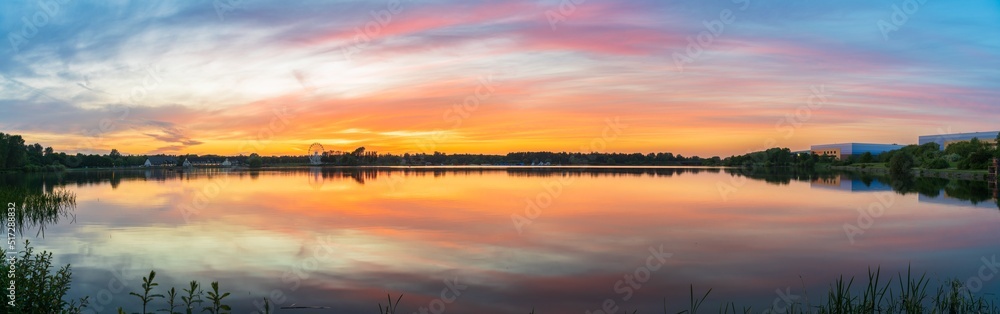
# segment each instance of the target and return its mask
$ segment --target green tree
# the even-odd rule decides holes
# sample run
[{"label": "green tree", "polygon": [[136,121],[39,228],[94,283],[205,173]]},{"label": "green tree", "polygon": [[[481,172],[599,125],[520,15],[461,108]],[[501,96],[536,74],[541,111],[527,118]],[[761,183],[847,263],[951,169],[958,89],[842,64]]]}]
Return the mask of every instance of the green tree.
[{"label": "green tree", "polygon": [[23,167],[26,156],[26,151],[23,138],[19,135],[8,135],[6,143],[6,162],[4,167],[10,169]]},{"label": "green tree", "polygon": [[950,167],[949,163],[943,158],[939,157],[928,161],[923,165],[924,168],[933,169],[945,169]]},{"label": "green tree", "polygon": [[1000,132],[998,132],[996,139],[996,141],[994,147],[994,158],[1000,158]]},{"label": "green tree", "polygon": [[0,169],[4,168],[6,167],[6,163],[8,152],[6,148],[7,146],[8,139],[8,135],[4,133],[0,133]]},{"label": "green tree", "polygon": [[861,155],[858,161],[860,163],[872,163],[874,160],[874,156],[869,152],[865,152],[865,153]]},{"label": "green tree", "polygon": [[249,157],[247,161],[250,168],[258,168],[262,167],[263,163],[263,161],[261,157],[256,153],[252,153]]},{"label": "green tree", "polygon": [[981,141],[977,138],[974,138],[969,141],[962,141],[953,143],[947,146],[946,151],[945,149],[946,154],[957,154],[963,157],[967,157],[978,149],[982,145]]},{"label": "green tree", "polygon": [[890,174],[895,175],[906,175],[910,174],[911,169],[914,165],[914,161],[913,156],[907,153],[903,152],[899,152],[892,157],[889,162],[889,166]]}]

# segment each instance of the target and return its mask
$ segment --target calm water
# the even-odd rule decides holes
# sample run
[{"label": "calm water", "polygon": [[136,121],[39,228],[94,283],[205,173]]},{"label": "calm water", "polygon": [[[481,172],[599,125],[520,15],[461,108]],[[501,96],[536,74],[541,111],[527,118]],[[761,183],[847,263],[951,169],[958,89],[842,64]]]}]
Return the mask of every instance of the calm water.
[{"label": "calm water", "polygon": [[[236,313],[254,313],[253,300],[267,295],[282,306],[327,306],[336,310],[296,310],[291,313],[374,313],[387,294],[402,295],[402,314],[428,307],[454,313],[574,313],[598,310],[608,298],[623,309],[660,313],[664,297],[675,312],[685,308],[691,283],[699,294],[712,287],[706,308],[714,312],[722,300],[761,309],[778,297],[778,289],[818,301],[838,275],[865,276],[867,268],[881,265],[884,274],[904,271],[908,265],[931,276],[933,285],[947,278],[969,279],[1000,250],[1000,210],[985,182],[917,180],[900,183],[835,174],[769,173],[742,174],[716,169],[667,168],[645,169],[441,169],[427,170],[384,169],[370,171],[323,169],[251,172],[202,170],[180,173],[170,171],[75,172],[58,175],[6,175],[2,184],[74,190],[78,207],[53,225],[25,227],[25,235],[38,248],[54,252],[59,264],[73,264],[73,296],[91,295],[91,309],[105,314],[125,305],[136,311],[136,299],[127,293],[140,290],[141,277],[155,268],[161,287],[184,287],[189,280],[220,281]],[[1000,277],[984,281],[980,295],[1000,293]]]}]

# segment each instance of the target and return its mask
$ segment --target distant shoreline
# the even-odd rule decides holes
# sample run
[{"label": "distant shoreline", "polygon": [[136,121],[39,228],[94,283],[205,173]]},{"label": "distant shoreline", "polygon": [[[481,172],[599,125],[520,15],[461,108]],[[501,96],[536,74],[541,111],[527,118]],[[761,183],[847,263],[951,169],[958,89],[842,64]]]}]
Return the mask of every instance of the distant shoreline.
[{"label": "distant shoreline", "polygon": [[552,165],[548,166],[512,165],[414,165],[410,166],[402,165],[393,166],[385,165],[358,165],[354,166],[338,165],[284,165],[280,166],[267,166],[258,168],[240,167],[201,167],[197,166],[191,167],[126,167],[112,168],[108,167],[96,168],[69,168],[64,171],[77,172],[99,170],[168,170],[172,171],[198,169],[219,169],[242,170],[268,170],[321,168],[326,169],[503,169],[507,168],[524,169],[563,169],[586,168],[625,169],[667,169],[671,168],[678,169],[735,169],[741,167],[713,166],[699,166],[677,165],[664,166],[660,165]]},{"label": "distant shoreline", "polygon": [[[919,177],[954,179],[976,181],[987,181],[988,175],[988,171],[984,170],[968,170],[946,169],[934,169],[914,168],[911,171],[914,176]],[[869,174],[888,175],[890,170],[885,167],[862,165],[864,166],[830,166],[831,170],[838,170]]]},{"label": "distant shoreline", "polygon": [[[258,168],[238,167],[155,167],[83,168],[69,168],[64,171],[71,172],[102,171],[136,171],[157,170],[176,171],[210,169],[221,169],[243,171],[262,171],[300,169],[425,169],[546,169],[740,169],[745,167],[717,166],[687,166],[683,165],[665,166],[643,165],[552,165],[548,166],[492,165],[414,165],[410,166],[366,165],[349,166],[339,165],[288,165],[286,166],[270,166]],[[989,173],[985,170],[930,169],[929,169],[914,168],[912,172],[914,176],[923,177],[980,181],[986,181]],[[859,166],[828,166],[827,169],[839,171],[880,175],[888,175],[888,169],[883,166],[867,165]],[[20,171],[10,171],[16,173]]]}]

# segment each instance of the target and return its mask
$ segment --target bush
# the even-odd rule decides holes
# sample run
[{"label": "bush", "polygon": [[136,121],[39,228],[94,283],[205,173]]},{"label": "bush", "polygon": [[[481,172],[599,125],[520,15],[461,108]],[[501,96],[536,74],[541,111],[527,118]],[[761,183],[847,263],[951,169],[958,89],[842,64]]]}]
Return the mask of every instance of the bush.
[{"label": "bush", "polygon": [[929,161],[925,163],[923,167],[925,168],[932,169],[945,169],[950,167],[950,165],[945,159],[941,158],[936,158],[934,159]]},{"label": "bush", "polygon": [[984,150],[980,150],[970,154],[968,157],[960,161],[958,165],[960,169],[983,170],[987,169],[988,166],[991,161],[992,154]]},{"label": "bush", "polygon": [[[13,306],[6,302],[0,305],[7,313],[80,313],[87,303],[87,298],[67,303],[63,298],[69,290],[72,273],[69,264],[54,272],[50,272],[52,264],[52,252],[34,253],[29,241],[25,241],[25,248],[22,255],[15,259],[14,279],[18,288],[18,294]],[[0,264],[3,269],[10,269],[11,261],[5,258]],[[5,250],[0,246],[0,255],[6,256]]]},{"label": "bush", "polygon": [[914,164],[914,159],[911,155],[904,152],[901,152],[896,154],[890,159],[889,164],[889,168],[890,174],[897,175],[904,175],[909,174]]},{"label": "bush", "polygon": [[859,163],[870,163],[874,162],[874,158],[872,154],[870,152],[866,152],[860,156],[858,160]]}]

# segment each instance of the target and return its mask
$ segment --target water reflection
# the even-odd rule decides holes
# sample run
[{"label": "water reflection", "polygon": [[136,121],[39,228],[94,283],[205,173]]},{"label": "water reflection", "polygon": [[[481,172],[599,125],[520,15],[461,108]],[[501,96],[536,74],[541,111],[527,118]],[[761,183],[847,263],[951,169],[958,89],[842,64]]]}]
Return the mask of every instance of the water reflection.
[{"label": "water reflection", "polygon": [[[111,294],[110,305],[132,306],[140,277],[155,268],[162,287],[180,287],[190,280],[219,280],[232,297],[234,312],[253,313],[255,299],[278,290],[286,300],[282,305],[329,306],[337,313],[369,312],[387,293],[402,294],[406,312],[428,305],[454,277],[469,288],[447,310],[458,313],[526,313],[532,308],[545,313],[578,313],[599,308],[605,299],[614,299],[624,308],[653,312],[662,308],[663,297],[679,309],[687,302],[688,285],[713,290],[709,303],[728,301],[758,309],[784,287],[806,287],[811,295],[821,295],[837,275],[862,275],[868,266],[882,265],[885,272],[904,271],[908,264],[942,278],[974,276],[983,255],[995,254],[1000,218],[993,209],[956,211],[948,204],[923,202],[913,193],[948,195],[967,203],[982,196],[973,184],[899,179],[896,204],[852,243],[841,226],[858,220],[856,208],[872,203],[874,193],[854,193],[856,188],[887,185],[897,191],[892,179],[827,172],[685,168],[396,168],[309,168],[249,171],[214,169],[184,171],[134,171],[20,175],[3,182],[75,191],[79,223],[50,226],[45,241],[31,242],[55,252],[61,263],[73,263],[75,296],[92,295],[109,287],[108,278],[124,278],[130,285]],[[616,283],[645,263],[651,246],[675,254],[626,302],[615,289]],[[719,184],[746,177],[726,201],[720,195]],[[520,214],[531,221],[518,231],[511,216]],[[850,182],[851,190],[831,189],[817,185]],[[999,293],[995,283],[983,292]]]},{"label": "water reflection", "polygon": [[817,181],[829,181],[839,177],[839,173],[828,171],[818,171],[795,168],[752,168],[748,169],[740,168],[726,168],[725,172],[734,176],[741,176],[757,180],[761,180],[770,184],[781,185],[787,185],[794,181],[808,182]]},{"label": "water reflection", "polygon": [[838,172],[808,171],[797,169],[784,170],[780,169],[727,169],[727,173],[741,176],[774,184],[788,184],[793,181],[809,182],[811,188],[826,189],[854,192],[867,192],[894,191],[899,194],[904,195],[915,193],[919,195],[919,200],[934,203],[954,205],[980,206],[984,204],[994,205],[1000,210],[1000,202],[997,198],[998,191],[985,181],[960,180],[928,177],[902,176],[877,176],[868,174],[846,173]]},{"label": "water reflection", "polygon": [[293,174],[299,171],[309,171],[313,180],[323,181],[344,178],[350,178],[363,185],[366,181],[378,180],[380,175],[387,176],[397,175],[419,177],[431,176],[437,178],[448,176],[464,176],[502,173],[512,177],[546,177],[570,175],[574,176],[607,177],[630,176],[669,177],[686,173],[718,173],[723,170],[716,168],[681,168],[659,167],[638,167],[632,168],[616,167],[467,167],[394,167],[350,168],[325,168],[317,167],[280,170],[287,174]]},{"label": "water reflection", "polygon": [[0,192],[0,198],[6,205],[8,211],[6,216],[13,214],[14,221],[4,220],[9,223],[13,221],[14,225],[7,225],[15,228],[19,235],[23,235],[26,228],[30,230],[37,227],[36,237],[44,237],[46,226],[56,224],[63,218],[76,217],[72,212],[76,205],[76,195],[72,192],[64,189],[46,190],[36,188],[32,189],[19,186],[5,186]]},{"label": "water reflection", "polygon": [[892,187],[888,184],[870,177],[852,177],[845,175],[837,175],[833,177],[827,177],[814,179],[810,184],[812,188],[831,189],[854,192],[881,191],[892,191]]}]

